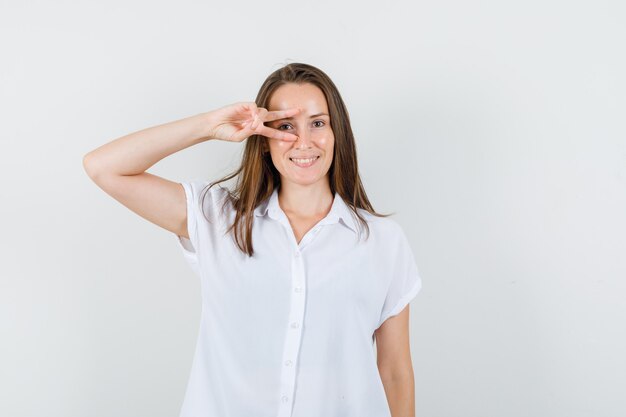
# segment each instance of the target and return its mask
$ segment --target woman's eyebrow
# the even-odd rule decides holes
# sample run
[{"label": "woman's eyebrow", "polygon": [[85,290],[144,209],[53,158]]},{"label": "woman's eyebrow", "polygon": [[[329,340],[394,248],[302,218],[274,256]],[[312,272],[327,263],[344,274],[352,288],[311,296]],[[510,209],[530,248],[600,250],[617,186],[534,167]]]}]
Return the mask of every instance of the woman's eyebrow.
[{"label": "woman's eyebrow", "polygon": [[[318,113],[310,116],[310,118],[312,118],[324,115],[327,116],[329,114],[321,112],[323,113]],[[295,118],[293,117],[286,117],[288,118],[276,119],[276,121],[283,120],[291,120]]]}]

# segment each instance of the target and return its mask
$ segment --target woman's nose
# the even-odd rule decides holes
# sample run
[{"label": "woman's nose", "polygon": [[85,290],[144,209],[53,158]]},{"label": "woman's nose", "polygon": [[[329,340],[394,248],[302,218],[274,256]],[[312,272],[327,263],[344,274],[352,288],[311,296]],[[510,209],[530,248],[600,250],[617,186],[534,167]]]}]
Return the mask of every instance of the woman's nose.
[{"label": "woman's nose", "polygon": [[298,138],[295,143],[298,144],[302,144],[309,145],[311,140],[311,136],[309,131],[305,128],[299,128],[295,134],[299,137]]}]

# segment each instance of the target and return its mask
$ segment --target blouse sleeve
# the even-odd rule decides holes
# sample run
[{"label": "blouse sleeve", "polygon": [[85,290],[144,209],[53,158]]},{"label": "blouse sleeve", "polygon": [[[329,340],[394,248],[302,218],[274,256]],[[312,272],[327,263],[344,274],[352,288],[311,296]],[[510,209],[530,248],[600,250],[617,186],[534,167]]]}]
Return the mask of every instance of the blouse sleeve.
[{"label": "blouse sleeve", "polygon": [[199,262],[199,256],[198,251],[200,247],[198,237],[198,227],[202,214],[200,207],[200,197],[202,190],[206,184],[204,180],[181,182],[185,192],[186,198],[187,224],[188,238],[174,234],[176,243],[182,252],[184,257],[196,275],[200,275]]},{"label": "blouse sleeve", "polygon": [[391,269],[392,273],[390,283],[382,310],[379,322],[379,326],[383,324],[385,320],[400,313],[419,292],[422,286],[422,282],[419,273],[410,244],[403,230],[399,227],[399,239],[394,249],[394,253],[391,257],[392,261],[392,265]]}]

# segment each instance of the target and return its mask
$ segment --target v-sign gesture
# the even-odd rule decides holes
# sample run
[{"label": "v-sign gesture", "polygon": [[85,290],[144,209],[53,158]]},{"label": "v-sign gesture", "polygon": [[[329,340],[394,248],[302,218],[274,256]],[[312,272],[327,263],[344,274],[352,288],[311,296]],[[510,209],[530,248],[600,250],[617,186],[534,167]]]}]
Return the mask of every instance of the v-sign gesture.
[{"label": "v-sign gesture", "polygon": [[302,111],[298,108],[278,111],[268,111],[267,109],[257,106],[255,102],[238,102],[215,110],[211,112],[212,125],[209,137],[216,139],[235,142],[240,142],[255,134],[263,135],[269,138],[290,141],[298,140],[296,135],[268,127],[262,123],[292,116]]}]

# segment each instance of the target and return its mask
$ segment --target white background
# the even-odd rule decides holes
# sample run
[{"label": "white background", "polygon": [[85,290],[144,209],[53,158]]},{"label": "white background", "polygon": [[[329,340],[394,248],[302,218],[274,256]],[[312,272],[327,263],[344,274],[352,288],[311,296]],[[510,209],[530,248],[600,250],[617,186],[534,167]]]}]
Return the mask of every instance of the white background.
[{"label": "white background", "polygon": [[[244,2],[140,1],[2,1],[0,8],[0,179],[1,183],[0,310],[0,416],[13,417],[177,416],[184,394],[199,323],[199,284],[169,233],[136,215],[99,189],[82,170],[83,154],[124,134],[255,97],[264,77],[288,62],[305,62],[319,67],[335,81],[348,107],[356,136],[362,179],[377,212],[394,212],[410,239],[423,280],[423,290],[411,304],[411,340],[416,386],[416,416],[449,417],[625,416],[626,286],[626,110],[625,7],[622,1],[450,1],[418,2],[254,1]],[[157,163],[149,172],[174,180],[221,177],[236,167],[244,145],[213,141],[188,148]]]}]

